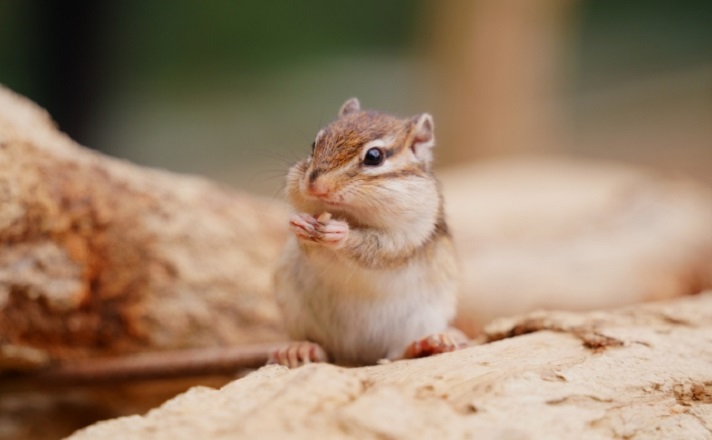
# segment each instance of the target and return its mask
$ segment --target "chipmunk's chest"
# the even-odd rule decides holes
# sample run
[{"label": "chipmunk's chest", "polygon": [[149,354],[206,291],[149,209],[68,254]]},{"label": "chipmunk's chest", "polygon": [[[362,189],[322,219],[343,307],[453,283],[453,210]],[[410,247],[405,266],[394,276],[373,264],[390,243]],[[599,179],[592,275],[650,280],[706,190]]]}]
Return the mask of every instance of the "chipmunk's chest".
[{"label": "chipmunk's chest", "polygon": [[443,331],[454,312],[452,286],[435,280],[426,264],[411,262],[396,269],[381,270],[364,268],[332,259],[328,262],[319,262],[314,267],[315,273],[311,276],[313,284],[304,299],[304,305],[313,319],[308,337],[319,342],[341,363],[372,363],[383,358],[393,358],[399,356],[407,344],[428,334]]},{"label": "chipmunk's chest", "polygon": [[362,266],[357,263],[344,258],[339,258],[327,250],[303,256],[307,261],[308,270],[314,273],[314,281],[320,285],[323,290],[338,293],[340,297],[376,301],[398,296],[402,293],[420,291],[435,287],[432,282],[428,280],[429,271],[427,261],[414,259],[396,267],[377,267],[371,268]]}]

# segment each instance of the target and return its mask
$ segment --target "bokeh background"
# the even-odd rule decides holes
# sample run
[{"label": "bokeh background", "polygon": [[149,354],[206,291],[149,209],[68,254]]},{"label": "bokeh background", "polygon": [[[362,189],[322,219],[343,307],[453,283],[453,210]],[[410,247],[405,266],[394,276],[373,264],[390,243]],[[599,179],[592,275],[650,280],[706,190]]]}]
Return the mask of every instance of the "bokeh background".
[{"label": "bokeh background", "polygon": [[427,111],[435,114],[441,166],[513,154],[559,154],[620,160],[649,165],[712,182],[712,2],[701,0],[443,0],[361,0],[357,2],[268,0],[257,2],[239,1],[73,0],[69,1],[9,0],[0,3],[0,82],[47,108],[63,130],[84,145],[142,164],[204,175],[261,194],[276,195],[288,164],[307,153],[316,130],[332,119],[343,100],[357,95],[364,106],[404,115]]}]

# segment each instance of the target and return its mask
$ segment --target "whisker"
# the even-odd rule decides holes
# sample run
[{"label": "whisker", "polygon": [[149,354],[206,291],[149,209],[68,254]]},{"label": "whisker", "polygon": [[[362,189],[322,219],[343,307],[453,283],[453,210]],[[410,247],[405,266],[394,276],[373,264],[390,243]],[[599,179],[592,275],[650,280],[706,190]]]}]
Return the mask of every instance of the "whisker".
[{"label": "whisker", "polygon": [[277,200],[280,194],[283,194],[286,188],[286,182],[285,182],[280,185],[280,187],[272,194],[271,199],[272,201]]},{"label": "whisker", "polygon": [[242,152],[248,157],[253,158],[257,157],[264,158],[279,162],[283,166],[290,167],[300,160],[300,159],[296,152],[292,150],[285,151],[279,150],[251,149]]}]

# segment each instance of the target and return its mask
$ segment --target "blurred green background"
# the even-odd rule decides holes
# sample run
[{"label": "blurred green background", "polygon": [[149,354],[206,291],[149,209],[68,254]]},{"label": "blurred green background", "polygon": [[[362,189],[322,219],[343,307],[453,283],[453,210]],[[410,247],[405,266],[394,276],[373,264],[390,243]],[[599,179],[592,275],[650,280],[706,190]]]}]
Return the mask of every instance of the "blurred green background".
[{"label": "blurred green background", "polygon": [[252,192],[274,195],[289,164],[306,153],[317,130],[333,118],[346,97],[358,96],[364,106],[404,115],[427,111],[434,113],[440,145],[439,162],[442,166],[514,154],[568,154],[649,164],[712,181],[712,1],[521,0],[362,0],[358,2],[264,0],[260,2],[123,0],[119,2],[10,0],[0,3],[0,82],[47,108],[63,130],[83,144],[138,163],[183,172],[199,173]]}]

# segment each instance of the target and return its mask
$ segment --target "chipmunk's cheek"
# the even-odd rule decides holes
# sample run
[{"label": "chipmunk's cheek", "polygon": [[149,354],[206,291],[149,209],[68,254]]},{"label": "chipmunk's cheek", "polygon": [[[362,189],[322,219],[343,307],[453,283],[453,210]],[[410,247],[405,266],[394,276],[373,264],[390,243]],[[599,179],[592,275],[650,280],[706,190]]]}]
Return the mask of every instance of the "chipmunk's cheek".
[{"label": "chipmunk's cheek", "polygon": [[330,206],[338,207],[346,205],[346,201],[344,197],[337,194],[335,194],[327,198],[323,199],[323,202]]}]

